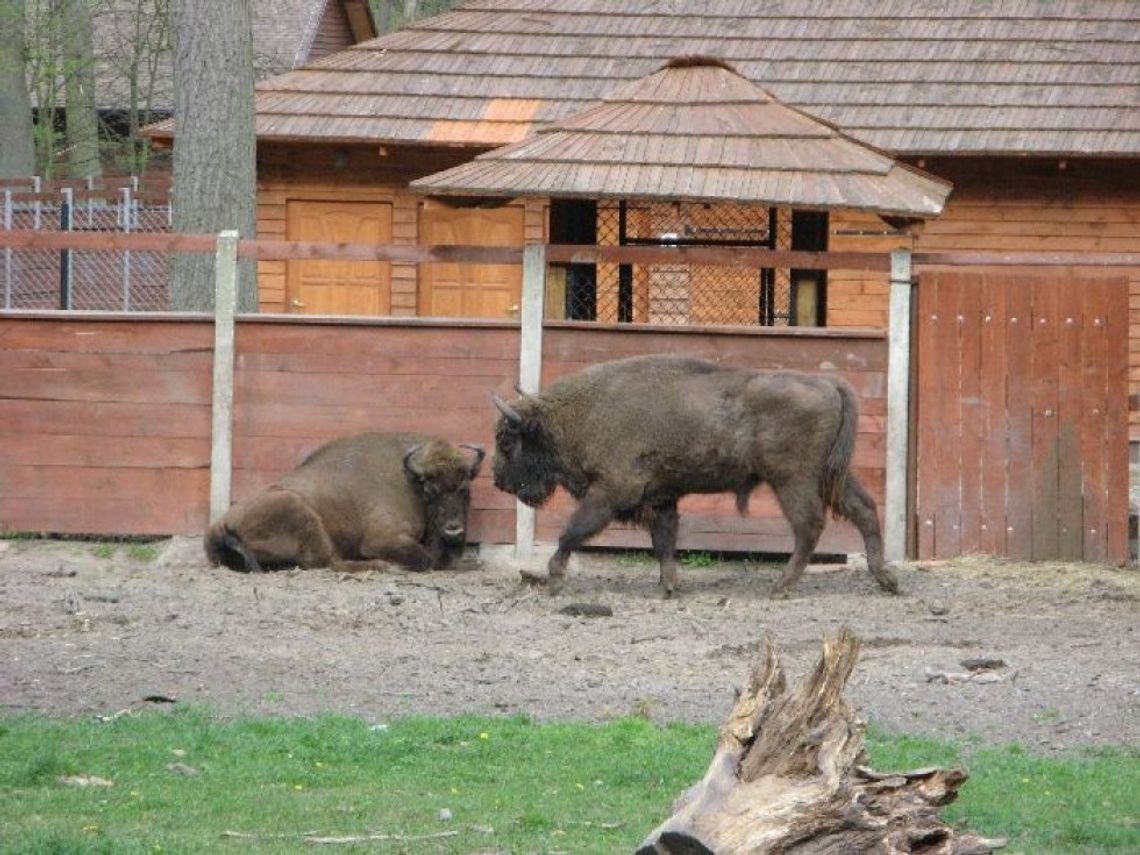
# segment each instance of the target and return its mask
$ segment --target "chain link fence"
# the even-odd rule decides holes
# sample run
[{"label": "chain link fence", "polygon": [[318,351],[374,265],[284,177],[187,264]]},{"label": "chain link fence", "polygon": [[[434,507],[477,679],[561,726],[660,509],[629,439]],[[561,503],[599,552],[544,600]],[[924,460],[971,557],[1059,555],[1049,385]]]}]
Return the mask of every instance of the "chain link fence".
[{"label": "chain link fence", "polygon": [[[68,309],[122,311],[166,311],[169,307],[169,258],[165,253],[127,250],[59,250],[3,248],[3,306],[7,309]],[[132,178],[116,182],[119,187],[93,181],[68,182],[45,192],[38,178],[29,179],[25,185],[4,186],[0,206],[0,223],[5,230],[80,231],[107,233],[168,233],[171,229],[170,184],[143,184]]]},{"label": "chain link fence", "polygon": [[[547,299],[554,317],[615,323],[628,322],[667,325],[748,325],[785,326],[823,324],[826,274],[815,270],[767,269],[726,265],[600,263],[555,265],[550,272]],[[669,202],[616,201],[595,203],[555,202],[551,209],[551,243],[592,244],[607,246],[710,246],[766,248],[780,250],[826,250],[827,219],[824,213],[746,205]]]}]

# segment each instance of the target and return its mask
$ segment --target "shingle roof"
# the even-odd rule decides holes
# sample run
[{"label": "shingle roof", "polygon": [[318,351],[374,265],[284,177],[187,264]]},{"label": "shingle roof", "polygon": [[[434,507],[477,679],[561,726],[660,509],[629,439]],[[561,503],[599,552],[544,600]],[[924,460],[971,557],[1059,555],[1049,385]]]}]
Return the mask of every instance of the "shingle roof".
[{"label": "shingle roof", "polygon": [[602,103],[544,129],[522,142],[493,150],[468,163],[412,182],[413,189],[433,195],[573,197],[751,202],[807,208],[853,208],[900,215],[934,216],[940,213],[951,185],[898,163],[882,153],[852,140],[832,127],[784,105],[722,63],[705,57],[674,60],[646,78],[620,87]]},{"label": "shingle roof", "polygon": [[1140,2],[1132,0],[777,0],[470,0],[458,9],[327,57],[312,66],[264,81],[258,87],[258,134],[265,139],[314,139],[494,145],[515,142],[540,127],[591,106],[622,82],[641,78],[675,55],[718,55],[784,102],[839,126],[859,140],[896,153],[1010,153],[1136,155],[1140,150]]}]

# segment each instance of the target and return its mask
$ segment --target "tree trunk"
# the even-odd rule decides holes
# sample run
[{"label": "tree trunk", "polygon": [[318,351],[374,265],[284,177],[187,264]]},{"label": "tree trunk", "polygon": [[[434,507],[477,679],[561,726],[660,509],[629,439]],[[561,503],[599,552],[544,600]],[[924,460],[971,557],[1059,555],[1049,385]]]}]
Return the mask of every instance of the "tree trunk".
[{"label": "tree trunk", "polygon": [[879,774],[863,765],[863,722],[858,721],[841,695],[860,651],[858,639],[844,628],[837,639],[824,640],[822,659],[794,691],[787,692],[784,673],[773,644],[766,640],[749,684],[722,726],[714,756],[704,778],[677,799],[673,815],[650,834],[637,851],[639,855],[703,855],[729,853],[792,853],[810,855],[874,852],[889,855],[920,852],[929,855],[980,855],[1005,845],[1005,841],[960,834],[937,818],[938,808],[954,800],[967,777],[963,771],[929,768],[901,773]]},{"label": "tree trunk", "polygon": [[[210,0],[176,0],[172,3],[175,95],[173,172],[174,229],[178,232],[214,233],[235,228],[244,239],[255,237],[255,175],[254,80],[250,0],[217,3]],[[170,307],[175,310],[212,310],[214,303],[213,256],[206,253],[180,253],[173,256]],[[257,290],[253,264],[244,260],[239,267],[238,311],[257,311]]]},{"label": "tree trunk", "polygon": [[26,76],[25,0],[0,0],[0,116],[4,117],[0,124],[0,177],[26,177],[35,173],[34,145],[32,112]]},{"label": "tree trunk", "polygon": [[92,22],[89,0],[61,0],[59,20],[62,30],[62,64],[64,75],[66,133],[70,174],[76,177],[89,177],[102,175],[99,145],[99,127],[95,89],[95,67]]}]

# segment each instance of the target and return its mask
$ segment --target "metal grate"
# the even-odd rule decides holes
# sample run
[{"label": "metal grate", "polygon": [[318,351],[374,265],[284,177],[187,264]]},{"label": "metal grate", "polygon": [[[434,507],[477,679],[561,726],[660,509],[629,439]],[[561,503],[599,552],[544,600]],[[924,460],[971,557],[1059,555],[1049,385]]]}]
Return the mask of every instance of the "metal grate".
[{"label": "metal grate", "polygon": [[[162,311],[169,309],[168,258],[164,253],[122,250],[56,250],[4,248],[0,262],[0,285],[3,289],[3,307],[9,309],[53,309]],[[0,228],[52,231],[133,232],[165,233],[171,231],[169,192],[140,191],[135,185],[106,190],[66,187],[51,193],[5,189],[0,200]]]},{"label": "metal grate", "polygon": [[[815,325],[821,317],[822,277],[818,272],[729,266],[603,263],[595,265],[569,265],[551,270],[551,303],[562,308],[566,319],[675,325]],[[599,245],[766,247],[776,249],[793,249],[795,233],[792,209],[741,205],[633,201],[627,202],[598,202],[594,209],[594,238]],[[552,241],[559,242],[557,222],[552,222]],[[555,207],[552,218],[563,216]],[[581,228],[578,237],[588,237]]]}]

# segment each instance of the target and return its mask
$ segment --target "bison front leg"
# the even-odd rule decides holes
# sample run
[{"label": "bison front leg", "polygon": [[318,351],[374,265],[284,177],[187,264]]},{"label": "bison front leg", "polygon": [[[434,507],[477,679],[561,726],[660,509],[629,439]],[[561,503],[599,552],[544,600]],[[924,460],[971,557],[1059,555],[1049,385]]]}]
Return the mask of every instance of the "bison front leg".
[{"label": "bison front leg", "polygon": [[584,542],[604,529],[614,518],[613,506],[599,491],[592,488],[583,497],[560,536],[557,549],[548,562],[548,573],[545,580],[525,572],[521,575],[526,581],[545,583],[553,594],[560,589],[565,576],[568,561],[571,553],[581,547]]},{"label": "bison front leg", "polygon": [[816,484],[804,480],[773,487],[784,515],[793,529],[794,539],[794,550],[783,573],[772,589],[773,596],[785,593],[799,580],[814,550],[825,524],[825,509]]},{"label": "bison front leg", "polygon": [[395,563],[409,570],[418,572],[430,570],[435,566],[438,556],[426,547],[409,533],[398,533],[387,529],[383,531],[366,533],[360,547],[361,557],[366,560],[360,563],[378,565],[382,562]]},{"label": "bison front leg", "polygon": [[679,516],[676,501],[672,503],[651,508],[647,521],[654,553],[659,563],[660,572],[659,583],[666,597],[671,597],[678,587],[678,568],[675,553]]}]

